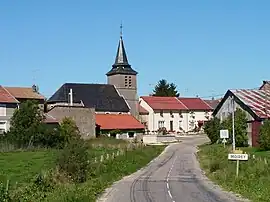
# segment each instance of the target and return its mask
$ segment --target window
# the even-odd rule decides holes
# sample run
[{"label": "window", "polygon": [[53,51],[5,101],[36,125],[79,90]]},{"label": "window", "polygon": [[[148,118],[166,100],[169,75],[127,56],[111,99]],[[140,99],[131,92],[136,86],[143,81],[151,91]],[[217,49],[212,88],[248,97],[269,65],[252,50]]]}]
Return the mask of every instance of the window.
[{"label": "window", "polygon": [[128,136],[129,138],[133,138],[135,134],[135,132],[128,132]]},{"label": "window", "polygon": [[0,134],[4,134],[2,133],[6,132],[6,122],[2,122],[4,121],[0,122]]},{"label": "window", "polygon": [[173,117],[174,117],[173,114],[172,110],[171,112],[170,110],[170,116]]},{"label": "window", "polygon": [[165,123],[165,121],[158,121],[158,128],[160,128],[164,127]]},{"label": "window", "polygon": [[6,105],[4,104],[0,104],[0,116],[6,116]]},{"label": "window", "polygon": [[193,121],[192,120],[189,124],[189,125],[192,130],[195,126],[195,122]]},{"label": "window", "polygon": [[163,111],[160,111],[160,116],[163,117]]},{"label": "window", "polygon": [[182,127],[182,121],[180,119],[179,124],[179,129],[183,128]]},{"label": "window", "polygon": [[129,77],[129,87],[131,87],[132,86],[131,77],[130,75]]},{"label": "window", "polygon": [[125,77],[125,87],[129,86],[128,85],[128,79],[126,75]]}]

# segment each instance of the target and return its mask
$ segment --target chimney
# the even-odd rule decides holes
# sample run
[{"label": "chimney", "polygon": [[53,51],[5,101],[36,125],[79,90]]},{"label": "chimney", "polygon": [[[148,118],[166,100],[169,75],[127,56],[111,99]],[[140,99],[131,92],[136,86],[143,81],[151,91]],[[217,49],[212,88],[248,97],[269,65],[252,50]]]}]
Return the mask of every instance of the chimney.
[{"label": "chimney", "polygon": [[35,84],[31,86],[33,87],[32,88],[33,92],[37,92],[36,93],[38,92],[38,88]]},{"label": "chimney", "polygon": [[73,103],[73,92],[71,88],[69,94],[70,99],[70,103],[69,103],[72,107]]}]

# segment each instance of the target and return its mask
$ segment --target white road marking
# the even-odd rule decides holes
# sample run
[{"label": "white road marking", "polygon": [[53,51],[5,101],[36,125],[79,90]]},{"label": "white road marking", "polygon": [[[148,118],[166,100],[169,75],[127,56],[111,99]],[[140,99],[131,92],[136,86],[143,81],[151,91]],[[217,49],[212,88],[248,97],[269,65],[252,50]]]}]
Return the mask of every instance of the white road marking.
[{"label": "white road marking", "polygon": [[170,197],[172,200],[172,202],[175,202],[173,199],[170,189],[169,185],[169,181],[170,175],[174,166],[175,163],[178,157],[176,156],[168,173],[166,180],[167,181],[166,184],[168,191],[168,193]]}]

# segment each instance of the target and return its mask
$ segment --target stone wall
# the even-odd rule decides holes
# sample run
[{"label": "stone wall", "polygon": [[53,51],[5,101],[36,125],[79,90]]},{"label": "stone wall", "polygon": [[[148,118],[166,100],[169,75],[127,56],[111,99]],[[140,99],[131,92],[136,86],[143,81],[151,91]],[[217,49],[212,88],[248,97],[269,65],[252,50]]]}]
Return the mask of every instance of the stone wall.
[{"label": "stone wall", "polygon": [[93,108],[87,108],[75,106],[55,106],[47,113],[50,115],[60,121],[64,118],[67,117],[71,117],[75,122],[81,133],[83,138],[86,139],[96,137],[95,130],[95,109]]}]

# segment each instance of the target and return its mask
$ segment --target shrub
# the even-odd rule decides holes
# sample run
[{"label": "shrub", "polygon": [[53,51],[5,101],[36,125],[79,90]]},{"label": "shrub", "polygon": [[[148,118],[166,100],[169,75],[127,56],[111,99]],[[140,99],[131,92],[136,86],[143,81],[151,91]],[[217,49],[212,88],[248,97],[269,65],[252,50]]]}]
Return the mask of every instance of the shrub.
[{"label": "shrub", "polygon": [[162,127],[158,129],[158,133],[164,135],[168,134],[167,133],[167,131],[166,127]]},{"label": "shrub", "polygon": [[0,201],[3,202],[10,202],[11,200],[9,190],[9,182],[8,180],[6,185],[5,185],[2,183],[0,183]]},{"label": "shrub", "polygon": [[220,132],[219,132],[221,127],[220,120],[217,118],[215,117],[213,118],[207,122],[206,123],[204,127],[204,130],[211,142],[211,144],[213,144],[217,142],[219,138],[220,134]]},{"label": "shrub", "polygon": [[86,181],[87,176],[88,164],[89,166],[88,159],[89,161],[88,154],[88,148],[87,144],[84,140],[80,139],[75,139],[68,144],[67,144],[61,152],[57,160],[57,164],[60,170],[61,171],[65,173],[69,178],[72,181],[76,183],[80,183]]},{"label": "shrub", "polygon": [[[240,109],[237,109],[234,114],[236,115],[234,117],[235,121],[234,123],[235,127],[235,141],[236,147],[243,147],[248,146],[247,126],[247,120],[245,112]],[[230,139],[229,141],[231,144],[232,140],[232,116],[229,116],[227,119],[222,122],[223,129],[228,129],[229,131]]]},{"label": "shrub", "polygon": [[16,109],[11,119],[11,125],[10,130],[6,136],[10,142],[14,143],[18,146],[25,146],[34,141],[36,136],[39,132],[40,126],[44,118],[40,109],[37,103],[33,101],[26,101],[21,104],[19,109]]},{"label": "shrub", "polygon": [[73,139],[77,139],[80,138],[79,130],[74,121],[69,117],[65,117],[62,121],[60,125],[60,138],[62,141],[64,145],[62,145],[63,147],[67,144],[71,142],[72,142]]},{"label": "shrub", "polygon": [[261,126],[260,128],[260,132],[259,141],[258,140],[261,149],[266,150],[270,150],[270,120],[266,120]]}]

